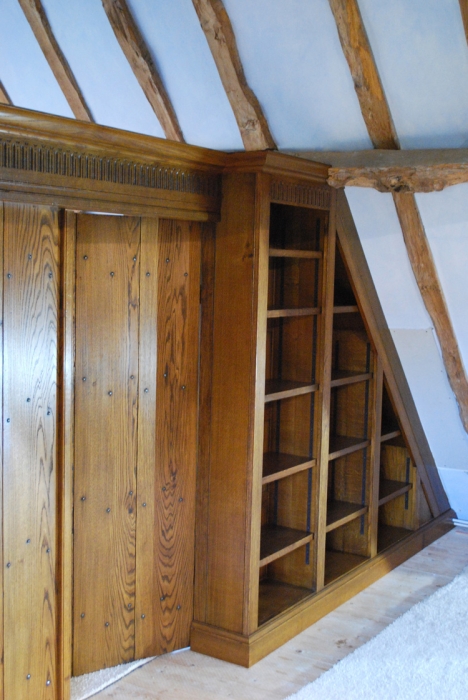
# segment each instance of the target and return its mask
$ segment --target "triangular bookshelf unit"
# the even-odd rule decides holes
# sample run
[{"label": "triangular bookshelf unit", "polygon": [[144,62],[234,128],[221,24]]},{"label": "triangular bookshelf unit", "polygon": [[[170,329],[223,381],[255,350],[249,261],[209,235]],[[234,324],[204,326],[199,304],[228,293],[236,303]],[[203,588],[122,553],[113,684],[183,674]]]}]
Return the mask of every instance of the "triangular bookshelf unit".
[{"label": "triangular bookshelf unit", "polygon": [[337,197],[324,181],[325,172],[313,164],[304,165],[285,156],[236,156],[223,178],[223,205],[217,231],[212,284],[204,314],[212,318],[209,340],[213,371],[209,379],[212,399],[206,409],[211,419],[202,421],[199,501],[195,593],[195,621],[192,628],[191,648],[248,667],[449,529],[449,508],[373,287],[372,281],[342,192]]}]

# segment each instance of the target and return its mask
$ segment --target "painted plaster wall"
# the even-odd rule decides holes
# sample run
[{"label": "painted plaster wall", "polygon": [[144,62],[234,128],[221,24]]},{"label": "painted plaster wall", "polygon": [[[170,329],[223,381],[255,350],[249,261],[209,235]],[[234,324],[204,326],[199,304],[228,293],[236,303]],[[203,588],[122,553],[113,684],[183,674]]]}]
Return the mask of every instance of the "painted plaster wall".
[{"label": "painted plaster wall", "polygon": [[[459,418],[457,403],[449,384],[430,318],[425,309],[410,266],[398,220],[391,196],[367,189],[347,188],[346,193],[379,297],[442,480],[451,504],[460,519],[468,520],[468,437]],[[462,185],[442,192],[418,196],[418,203],[433,253],[465,364],[468,367],[468,303],[466,277],[468,266],[468,186]]]}]

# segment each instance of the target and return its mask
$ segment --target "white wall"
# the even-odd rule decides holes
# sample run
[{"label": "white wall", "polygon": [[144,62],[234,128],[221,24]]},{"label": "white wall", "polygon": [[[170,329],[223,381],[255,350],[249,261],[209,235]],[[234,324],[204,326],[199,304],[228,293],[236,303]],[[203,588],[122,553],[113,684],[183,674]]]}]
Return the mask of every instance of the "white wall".
[{"label": "white wall", "polygon": [[[468,437],[459,418],[457,403],[449,384],[430,318],[425,309],[411,269],[398,220],[391,195],[379,193],[371,189],[347,188],[346,194],[388,325],[391,330],[413,397],[450,502],[460,519],[468,520]],[[464,282],[468,269],[468,188],[464,185],[438,193],[418,196],[418,202],[446,297],[465,363],[468,367],[468,305],[467,286]]]}]

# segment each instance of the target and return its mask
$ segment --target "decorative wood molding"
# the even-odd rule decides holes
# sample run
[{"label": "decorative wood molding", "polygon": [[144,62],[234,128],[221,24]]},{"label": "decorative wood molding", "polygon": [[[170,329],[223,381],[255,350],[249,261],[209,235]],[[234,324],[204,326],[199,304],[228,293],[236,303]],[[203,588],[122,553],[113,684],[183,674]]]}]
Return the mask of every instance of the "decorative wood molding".
[{"label": "decorative wood molding", "polygon": [[468,43],[468,0],[459,0],[459,3],[463,22],[466,38]]},{"label": "decorative wood molding", "polygon": [[425,192],[440,191],[449,186],[468,182],[468,149],[445,149],[411,150],[406,151],[375,149],[371,151],[337,152],[325,152],[313,151],[297,154],[304,158],[330,164],[328,184],[336,188],[351,186],[371,187],[383,192]]},{"label": "decorative wood molding", "polygon": [[40,0],[18,0],[20,5],[47,60],[68,103],[77,119],[93,122],[93,118],[69,65],[56,40]]},{"label": "decorative wood molding", "polygon": [[220,179],[218,175],[188,170],[157,163],[150,164],[111,156],[107,154],[65,149],[53,145],[0,138],[0,168],[28,171],[34,173],[44,173],[69,178],[79,178],[117,184],[194,194],[217,198],[220,191]]},{"label": "decorative wood molding", "polygon": [[394,149],[399,148],[398,139],[383,88],[360,12],[357,0],[329,0],[330,7],[334,15],[342,48],[349,66],[365,123],[371,139],[376,148],[387,148]]},{"label": "decorative wood molding", "polygon": [[414,196],[409,194],[400,194],[394,193],[393,197],[403,233],[411,265],[426,308],[434,325],[440,345],[449,381],[458,403],[460,415],[464,428],[468,433],[468,380],[439,279],[431,251]]},{"label": "decorative wood molding", "polygon": [[272,180],[270,187],[270,198],[272,202],[296,205],[328,210],[331,205],[331,191],[327,188],[323,188],[289,182],[278,180]]},{"label": "decorative wood molding", "polygon": [[2,82],[0,80],[0,103],[11,105],[12,103],[10,98]]},{"label": "decorative wood molding", "polygon": [[125,0],[102,0],[103,6],[116,37],[140,85],[156,115],[162,127],[167,138],[175,141],[184,142],[183,135],[175,111],[151,56],[150,52],[129,8]]},{"label": "decorative wood molding", "polygon": [[265,116],[255,95],[247,83],[230,20],[221,0],[192,0],[220,75],[224,87],[237,121],[243,142],[246,150],[256,150],[275,149],[276,145],[270,132]]}]

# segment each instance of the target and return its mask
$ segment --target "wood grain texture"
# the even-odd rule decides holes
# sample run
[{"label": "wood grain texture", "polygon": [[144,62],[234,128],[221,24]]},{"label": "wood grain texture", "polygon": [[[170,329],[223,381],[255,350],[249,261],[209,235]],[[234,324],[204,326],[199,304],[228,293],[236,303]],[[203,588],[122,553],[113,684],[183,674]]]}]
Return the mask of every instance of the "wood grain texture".
[{"label": "wood grain texture", "polygon": [[0,103],[6,104],[8,105],[12,105],[12,103],[8,93],[5,87],[1,81],[0,82]]},{"label": "wood grain texture", "polygon": [[154,494],[154,519],[156,562],[154,592],[160,611],[157,633],[160,653],[174,650],[188,645],[193,613],[194,550],[198,409],[198,360],[201,240],[199,224],[178,221],[161,220],[159,226],[158,272],[156,415],[156,445],[155,458],[156,472]]},{"label": "wood grain texture", "polygon": [[276,145],[271,135],[267,122],[260,105],[252,90],[247,83],[239,54],[236,41],[230,20],[221,0],[193,0],[194,5],[217,67],[219,74],[237,121],[245,149],[249,151],[256,150],[275,149]]},{"label": "wood grain texture", "polygon": [[340,188],[347,186],[352,186],[372,188],[380,192],[410,193],[443,191],[446,187],[468,182],[468,164],[464,163],[460,165],[440,165],[429,167],[425,167],[361,168],[330,168],[327,182],[331,187]]},{"label": "wood grain texture", "polygon": [[138,454],[136,498],[134,502],[137,516],[136,549],[135,641],[135,658],[142,658],[160,653],[160,641],[157,634],[160,622],[160,605],[157,593],[154,589],[154,574],[158,565],[158,554],[155,542],[157,535],[154,526],[155,513],[156,449],[156,378],[158,350],[157,345],[157,331],[159,223],[157,219],[143,218],[141,222],[141,241],[139,266],[140,274],[140,298],[139,353]]},{"label": "wood grain texture", "polygon": [[56,527],[57,489],[57,354],[59,262],[58,212],[47,207],[6,204],[4,226],[4,402],[4,612],[5,637],[8,641],[5,651],[5,697],[21,700],[55,700],[58,693],[57,664],[57,531]]},{"label": "wood grain texture", "polygon": [[103,6],[116,37],[140,85],[156,115],[167,138],[180,142],[184,141],[183,135],[175,111],[152,58],[147,45],[125,0],[102,0]]},{"label": "wood grain texture", "polygon": [[255,174],[227,174],[224,179],[223,194],[223,214],[217,229],[214,295],[213,356],[210,439],[211,447],[209,475],[210,491],[209,505],[205,514],[208,532],[207,584],[203,593],[206,603],[206,618],[202,620],[235,632],[242,632],[245,621],[244,600],[245,588],[250,582],[246,580],[246,544],[251,539],[247,528],[247,512],[252,506],[247,501],[249,472],[251,468],[250,433],[252,426],[251,412],[246,407],[253,405],[255,388],[255,366],[252,362],[255,346],[252,301],[256,296],[254,281],[254,266],[257,253],[254,231],[255,201]]},{"label": "wood grain texture", "polygon": [[213,349],[214,280],[216,244],[216,229],[214,225],[205,225],[202,230],[201,253],[200,337],[199,420],[199,434],[197,484],[197,497],[195,523],[195,569],[194,592],[194,620],[206,620],[206,597],[208,553],[208,533],[209,525],[207,517],[210,495],[210,465],[211,405]]},{"label": "wood grain texture", "polygon": [[57,522],[59,527],[58,558],[59,572],[58,577],[58,611],[58,700],[68,700],[70,693],[70,680],[72,673],[73,595],[73,479],[74,457],[74,401],[75,379],[75,293],[76,259],[76,213],[66,211],[61,221],[61,253],[62,285],[60,317],[59,352],[62,359],[59,374],[59,401],[58,424],[59,447],[58,500]]},{"label": "wood grain texture", "polygon": [[414,196],[410,195],[394,194],[393,197],[411,265],[424,303],[433,323],[439,342],[448,378],[458,404],[460,416],[465,429],[468,433],[468,379],[439,278],[430,247]]},{"label": "wood grain texture", "polygon": [[135,561],[138,367],[139,273],[140,223],[138,219],[106,216],[80,215],[78,219],[77,246],[75,440],[74,530],[74,635],[73,674],[77,675],[132,660],[134,656]]},{"label": "wood grain texture", "polygon": [[349,66],[354,85],[360,104],[362,114],[370,137],[375,147],[393,149],[399,148],[398,139],[367,35],[360,12],[357,0],[328,0],[334,15],[342,48]]},{"label": "wood grain texture", "polygon": [[53,33],[41,0],[18,0],[23,11],[53,73],[73,113],[77,119],[93,122],[92,116],[70,67]]}]

